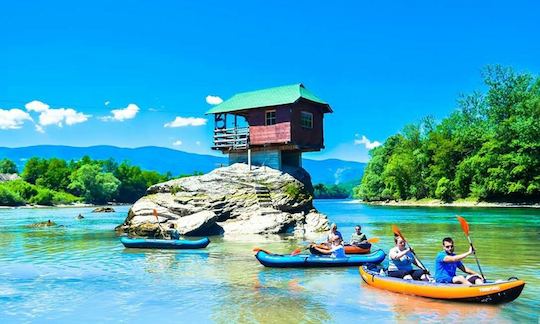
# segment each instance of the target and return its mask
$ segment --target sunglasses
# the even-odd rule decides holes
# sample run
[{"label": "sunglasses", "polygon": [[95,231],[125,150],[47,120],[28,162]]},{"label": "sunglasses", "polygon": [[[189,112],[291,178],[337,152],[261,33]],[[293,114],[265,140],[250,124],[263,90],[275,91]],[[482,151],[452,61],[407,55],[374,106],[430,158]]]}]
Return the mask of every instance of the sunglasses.
[{"label": "sunglasses", "polygon": [[443,247],[447,248],[451,248],[454,246],[452,245],[446,245]]}]

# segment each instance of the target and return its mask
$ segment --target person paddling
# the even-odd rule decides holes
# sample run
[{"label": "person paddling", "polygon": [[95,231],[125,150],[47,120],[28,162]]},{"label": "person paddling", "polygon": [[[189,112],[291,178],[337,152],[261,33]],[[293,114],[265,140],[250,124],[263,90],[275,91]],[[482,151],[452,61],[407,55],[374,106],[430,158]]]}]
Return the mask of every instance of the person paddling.
[{"label": "person paddling", "polygon": [[169,226],[169,230],[168,228],[167,233],[168,234],[170,239],[173,240],[178,240],[180,239],[180,235],[178,231],[174,226],[175,225],[171,223]]},{"label": "person paddling", "polygon": [[423,269],[413,269],[413,264],[420,268],[412,252],[411,248],[406,246],[406,241],[400,236],[394,236],[395,246],[389,252],[389,257],[388,276],[410,280],[412,279],[417,280],[429,280],[429,278]]},{"label": "person paddling", "polygon": [[[442,240],[443,250],[437,254],[435,262],[436,264],[435,280],[439,283],[451,283],[468,285],[477,284],[482,284],[484,281],[480,275],[471,269],[464,266],[461,260],[471,255],[474,251],[472,245],[467,252],[458,255],[454,254],[454,242],[452,238],[447,237]],[[470,275],[466,277],[460,275],[456,275],[456,270],[457,268]]]},{"label": "person paddling", "polygon": [[358,245],[368,243],[367,240],[367,238],[365,234],[361,232],[361,227],[360,225],[356,225],[355,227],[355,231],[351,236],[350,245]]},{"label": "person paddling", "polygon": [[333,222],[330,228],[330,233],[328,234],[327,241],[326,243],[328,247],[332,247],[333,242],[339,240],[339,241],[343,241],[343,237],[341,233],[337,230],[337,225],[334,223]]}]

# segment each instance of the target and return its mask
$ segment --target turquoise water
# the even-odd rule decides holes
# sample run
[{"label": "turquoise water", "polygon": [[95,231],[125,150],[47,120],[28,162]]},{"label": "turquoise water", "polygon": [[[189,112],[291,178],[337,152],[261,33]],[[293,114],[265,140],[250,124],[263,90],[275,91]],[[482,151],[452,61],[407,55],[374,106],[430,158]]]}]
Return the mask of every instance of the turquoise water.
[{"label": "turquoise water", "polygon": [[[468,244],[454,215],[460,214],[470,222],[471,232],[483,270],[488,278],[501,279],[516,276],[528,282],[522,295],[512,303],[496,306],[448,303],[383,291],[367,286],[361,281],[357,268],[319,269],[266,269],[256,261],[251,250],[255,246],[281,253],[287,253],[306,243],[283,237],[245,237],[232,240],[211,236],[212,243],[204,250],[182,251],[136,250],[123,248],[112,229],[124,220],[129,206],[115,207],[118,212],[93,214],[89,208],[35,209],[1,209],[0,214],[0,317],[2,323],[41,322],[91,322],[185,322],[189,320],[224,323],[235,322],[263,323],[388,321],[393,322],[432,322],[449,321],[472,322],[538,322],[540,303],[540,259],[537,252],[540,232],[540,211],[528,209],[473,209],[373,207],[342,201],[316,201],[316,207],[336,223],[345,237],[350,236],[356,223],[362,224],[368,236],[382,238],[379,247],[387,250],[392,244],[391,224],[397,224],[427,266],[433,269],[433,260],[440,247],[440,238],[450,235],[456,239],[456,252],[465,251]],[[30,228],[25,225],[50,219],[64,227]],[[467,258],[467,265],[475,269],[475,259]],[[82,221],[74,218],[80,213],[86,217]]]}]

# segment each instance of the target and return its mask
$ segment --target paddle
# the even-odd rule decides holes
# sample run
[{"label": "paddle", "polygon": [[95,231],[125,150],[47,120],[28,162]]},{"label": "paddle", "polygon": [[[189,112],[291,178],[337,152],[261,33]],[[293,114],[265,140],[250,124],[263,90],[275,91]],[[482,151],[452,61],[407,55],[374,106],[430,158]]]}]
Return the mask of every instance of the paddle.
[{"label": "paddle", "polygon": [[480,266],[479,261],[476,254],[472,241],[469,235],[469,225],[466,220],[462,217],[461,216],[457,216],[457,218],[460,223],[463,230],[466,235],[471,247],[478,267],[481,275],[485,282],[486,279],[484,275]]},{"label": "paddle", "polygon": [[153,215],[156,217],[157,223],[159,227],[163,238],[165,238],[165,234],[163,229],[159,221],[158,214],[156,209],[153,209]]},{"label": "paddle", "polygon": [[429,270],[427,269],[419,259],[409,243],[402,234],[398,227],[397,226],[393,224],[392,227],[392,229],[395,235],[399,236],[408,244],[415,259],[417,263],[420,267],[423,270],[427,272],[427,274],[430,274]]},{"label": "paddle", "polygon": [[254,247],[252,250],[253,252],[258,253],[260,251],[264,252],[268,254],[273,254],[268,251],[264,249],[258,247]]},{"label": "paddle", "polygon": [[[301,252],[310,248],[311,244],[309,246],[302,248],[298,248],[292,251],[291,256],[297,255],[301,253]],[[377,243],[381,240],[379,238],[375,237],[367,240],[367,242],[372,243]],[[314,244],[313,242],[312,244]]]}]

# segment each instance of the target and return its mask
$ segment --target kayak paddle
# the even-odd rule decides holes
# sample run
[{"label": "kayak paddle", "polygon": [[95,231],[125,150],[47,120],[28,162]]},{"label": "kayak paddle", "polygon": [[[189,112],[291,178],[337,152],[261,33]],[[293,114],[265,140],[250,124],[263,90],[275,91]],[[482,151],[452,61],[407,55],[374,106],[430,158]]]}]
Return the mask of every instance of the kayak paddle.
[{"label": "kayak paddle", "polygon": [[485,282],[486,279],[484,275],[480,266],[478,258],[471,239],[469,235],[469,225],[466,220],[462,217],[460,216],[456,216],[461,225],[462,228],[465,234],[466,235],[471,247],[478,267],[481,275]]},{"label": "kayak paddle", "polygon": [[[302,248],[298,248],[292,251],[291,256],[294,256],[299,254],[303,251],[309,249],[309,247],[312,245],[310,244],[309,246]],[[367,240],[367,242],[372,243],[377,243],[381,240],[379,238],[375,237]],[[314,244],[313,242],[312,244]]]},{"label": "kayak paddle", "polygon": [[156,209],[153,209],[153,215],[156,217],[157,223],[161,231],[162,237],[165,238],[165,234],[163,229],[159,221],[158,214]]},{"label": "kayak paddle", "polygon": [[408,244],[415,259],[417,263],[422,269],[423,270],[427,272],[427,274],[430,274],[429,270],[427,269],[419,259],[409,243],[402,234],[398,227],[397,226],[393,224],[392,227],[392,229],[395,235],[399,236]]}]

